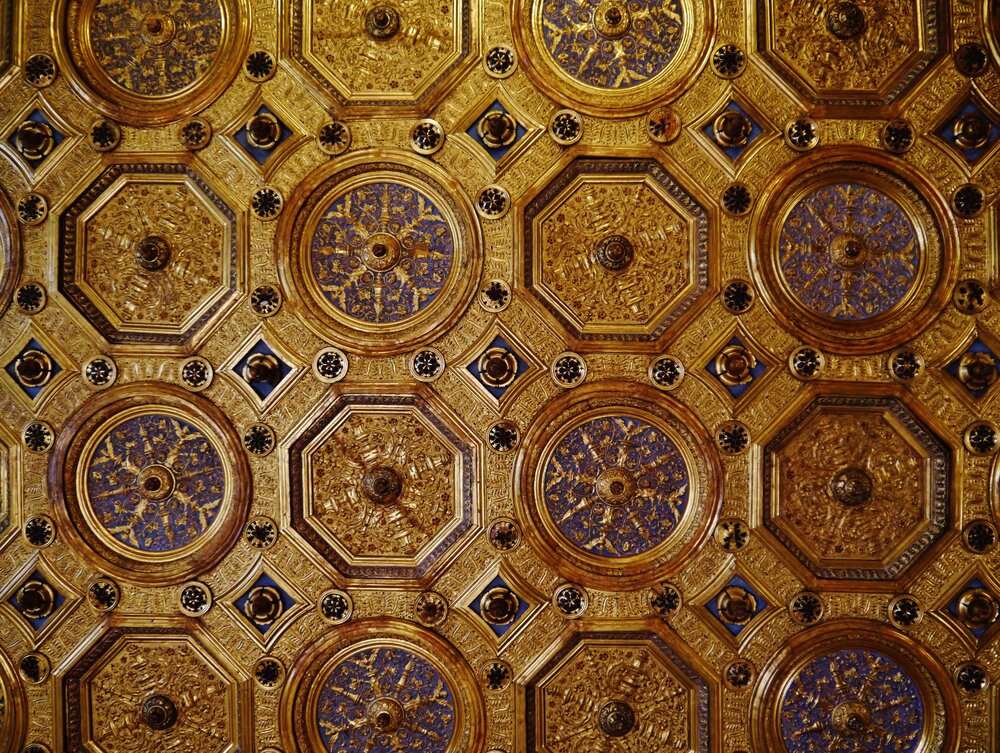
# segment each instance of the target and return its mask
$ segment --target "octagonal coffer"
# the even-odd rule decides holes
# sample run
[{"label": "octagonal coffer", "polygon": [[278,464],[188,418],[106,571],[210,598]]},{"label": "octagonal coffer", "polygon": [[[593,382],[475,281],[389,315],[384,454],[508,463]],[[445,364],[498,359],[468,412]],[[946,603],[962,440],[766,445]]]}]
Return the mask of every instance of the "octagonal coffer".
[{"label": "octagonal coffer", "polygon": [[[628,749],[645,753],[664,750],[667,741],[671,750],[705,753],[709,750],[709,692],[705,680],[660,637],[651,633],[588,632],[579,634],[555,652],[547,664],[528,681],[526,689],[527,750],[531,753],[575,753],[582,750],[603,751],[619,750],[617,738],[628,738]],[[573,735],[566,735],[565,729],[573,729]]]},{"label": "octagonal coffer", "polygon": [[418,396],[386,395],[343,395],[318,415],[292,443],[289,453],[292,522],[294,529],[344,575],[360,578],[422,578],[471,530],[476,516],[474,494],[478,446],[462,426],[454,423],[445,409]]},{"label": "octagonal coffer", "polygon": [[367,110],[396,106],[407,112],[427,112],[444,93],[478,58],[478,39],[473,27],[473,0],[447,0],[432,4],[417,0],[366,0],[330,3],[317,0],[296,0],[289,4],[291,57],[319,87],[340,104]]},{"label": "octagonal coffer", "polygon": [[851,0],[824,3],[800,2],[785,3],[778,0],[757,0],[759,19],[757,45],[764,58],[781,78],[814,103],[851,106],[862,104],[885,105],[893,101],[919,78],[939,55],[941,45],[938,25],[938,4],[932,0],[888,0],[876,3],[869,0]]},{"label": "octagonal coffer", "polygon": [[815,399],[765,446],[763,473],[764,524],[816,577],[832,579],[890,580],[899,577],[947,528],[950,518],[951,457],[949,447],[898,398],[825,395]]},{"label": "octagonal coffer", "polygon": [[654,159],[579,158],[567,165],[523,210],[524,253],[523,280],[536,299],[572,336],[584,340],[615,340],[654,341],[691,309],[708,287],[709,220],[707,210]]},{"label": "octagonal coffer", "polygon": [[73,202],[60,218],[59,290],[109,343],[179,346],[204,337],[208,328],[231,309],[242,281],[240,235],[236,214],[202,177],[185,164],[125,164],[109,167]]},{"label": "octagonal coffer", "polygon": [[197,630],[191,634],[182,627],[146,627],[132,625],[110,629],[70,669],[62,685],[68,712],[65,731],[68,750],[92,750],[104,753],[162,749],[165,739],[176,749],[212,753],[232,753],[248,742],[243,738],[241,716],[248,707],[245,677],[225,656],[219,643]]}]

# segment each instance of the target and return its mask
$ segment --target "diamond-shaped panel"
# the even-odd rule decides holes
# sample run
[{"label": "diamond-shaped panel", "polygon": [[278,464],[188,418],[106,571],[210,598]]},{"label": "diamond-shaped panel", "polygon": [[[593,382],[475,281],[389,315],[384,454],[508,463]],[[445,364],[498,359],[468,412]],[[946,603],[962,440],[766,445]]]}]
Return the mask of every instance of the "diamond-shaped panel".
[{"label": "diamond-shaped panel", "polygon": [[761,360],[737,337],[733,337],[725,344],[706,366],[706,370],[715,377],[722,386],[735,398],[739,398],[766,369],[766,364]]},{"label": "diamond-shaped panel", "polygon": [[979,640],[997,623],[998,615],[998,603],[997,596],[991,587],[977,577],[968,581],[963,588],[956,592],[953,599],[948,603],[947,608],[957,621],[963,625]]},{"label": "diamond-shaped panel", "polygon": [[24,580],[7,600],[10,605],[30,624],[33,630],[37,631],[43,628],[65,601],[65,598],[56,588],[39,570],[36,570]]},{"label": "diamond-shaped panel", "polygon": [[996,382],[1000,371],[1000,366],[996,355],[985,342],[978,338],[968,346],[964,353],[947,365],[947,371],[955,377],[974,398],[980,398],[986,394]]},{"label": "diamond-shaped panel", "polygon": [[765,609],[768,604],[760,592],[739,576],[733,576],[722,589],[709,600],[705,606],[720,623],[734,636],[738,636],[747,626],[754,617]]},{"label": "diamond-shaped panel", "polygon": [[493,397],[499,399],[530,366],[503,337],[497,335],[475,360],[468,364],[466,368]]},{"label": "diamond-shaped panel", "polygon": [[734,101],[730,101],[715,117],[704,126],[702,130],[713,144],[723,152],[730,160],[735,161],[762,135],[763,129],[744,108]]},{"label": "diamond-shaped panel", "polygon": [[513,589],[501,576],[497,576],[477,595],[469,605],[472,610],[482,618],[497,637],[502,637],[513,627],[516,622],[529,608],[529,604],[519,597]]},{"label": "diamond-shaped panel", "polygon": [[243,127],[233,135],[236,140],[245,151],[249,155],[261,165],[265,163],[279,145],[293,134],[292,130],[273,112],[265,105],[261,105]]},{"label": "diamond-shaped panel", "polygon": [[42,110],[36,108],[21,122],[17,124],[10,134],[7,140],[17,153],[33,170],[38,168],[58,147],[63,142],[64,137]]},{"label": "diamond-shaped panel", "polygon": [[467,129],[466,133],[484,148],[494,161],[500,161],[528,132],[524,125],[497,99],[480,113],[471,126]]},{"label": "diamond-shaped panel", "polygon": [[292,371],[293,367],[284,361],[263,339],[259,339],[254,345],[250,347],[233,367],[233,372],[246,383],[258,398],[263,401],[279,386]]},{"label": "diamond-shaped panel", "polygon": [[262,572],[251,585],[234,603],[237,610],[247,623],[265,637],[278,620],[296,604],[291,595],[266,572]]},{"label": "diamond-shaped panel", "polygon": [[944,121],[937,134],[971,165],[976,163],[987,153],[1000,137],[1000,124],[979,106],[975,100],[967,100],[948,118]]},{"label": "diamond-shaped panel", "polygon": [[60,372],[61,368],[54,358],[36,339],[32,338],[21,350],[4,368],[17,385],[32,399],[36,398],[50,381]]}]

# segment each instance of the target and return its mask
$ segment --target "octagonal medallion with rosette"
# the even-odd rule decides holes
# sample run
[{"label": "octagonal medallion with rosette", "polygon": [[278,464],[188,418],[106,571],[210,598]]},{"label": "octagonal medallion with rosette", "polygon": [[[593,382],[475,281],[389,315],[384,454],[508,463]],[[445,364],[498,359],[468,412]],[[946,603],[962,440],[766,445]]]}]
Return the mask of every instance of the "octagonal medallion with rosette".
[{"label": "octagonal medallion with rosette", "polygon": [[888,169],[886,160],[876,154],[858,153],[819,154],[806,166],[792,165],[792,172],[775,181],[757,210],[750,264],[767,306],[780,324],[807,342],[815,342],[836,352],[877,352],[914,337],[943,308],[955,277],[953,224],[935,190],[916,175]]},{"label": "octagonal medallion with rosette", "polygon": [[701,203],[671,177],[657,161],[649,159],[578,158],[561,171],[524,209],[524,282],[538,300],[575,337],[585,340],[655,340],[688,311],[708,288],[709,216]]},{"label": "octagonal medallion with rosette", "polygon": [[110,343],[180,345],[205,336],[207,328],[233,307],[242,277],[242,252],[236,216],[224,200],[197,172],[183,164],[119,164],[106,169],[60,217],[59,289],[81,313]]},{"label": "octagonal medallion with rosette", "polygon": [[140,384],[116,388],[94,397],[70,418],[60,434],[49,467],[49,483],[57,499],[55,508],[61,532],[65,530],[80,546],[96,555],[95,565],[123,579],[148,584],[177,583],[216,564],[239,536],[249,505],[251,477],[241,444],[223,413],[211,403],[167,384]]},{"label": "octagonal medallion with rosette", "polygon": [[298,659],[287,681],[281,708],[290,710],[289,723],[282,728],[287,750],[368,751],[372,753],[459,753],[481,749],[484,741],[484,707],[477,680],[463,657],[443,637],[398,620],[380,619],[353,623],[309,646]]},{"label": "octagonal medallion with rosette", "polygon": [[477,466],[478,444],[439,401],[411,395],[342,395],[320,413],[291,444],[289,461],[293,527],[338,570],[352,578],[419,578],[425,576],[472,528],[474,521],[474,470]]},{"label": "octagonal medallion with rosette", "polygon": [[684,753],[706,753],[709,749],[709,693],[706,681],[659,636],[651,633],[588,632],[576,635],[547,662],[526,685],[527,750],[531,753],[576,753],[583,750],[604,753],[626,750],[632,753],[659,753],[668,750]]},{"label": "octagonal medallion with rosette", "polygon": [[111,628],[70,668],[62,683],[66,707],[65,732],[68,750],[86,750],[98,753],[129,753],[137,751],[171,750],[180,753],[235,753],[248,743],[241,731],[247,725],[240,721],[248,706],[247,677],[224,658],[221,644],[200,631],[185,634],[180,626],[168,627],[137,626],[129,625]]},{"label": "octagonal medallion with rosette", "polygon": [[705,53],[711,34],[713,4],[698,0],[519,0],[514,5],[515,41],[524,64],[536,85],[559,102],[569,101],[589,114],[627,116],[649,108],[653,102],[669,100],[678,95],[705,61]]},{"label": "octagonal medallion with rosette", "polygon": [[[334,341],[343,348],[383,354],[403,351],[442,332],[468,304],[481,262],[480,231],[474,212],[448,176],[430,163],[411,160],[408,156],[373,152],[319,170],[299,187],[296,212],[286,212],[280,233],[278,264],[290,301],[301,301],[299,310],[319,336]],[[384,161],[391,156],[399,157],[399,162]]]},{"label": "octagonal medallion with rosette", "polygon": [[813,573],[822,578],[879,580],[896,578],[947,529],[951,514],[951,450],[926,424],[896,397],[865,397],[822,395],[808,405],[766,445],[763,465],[764,524]]},{"label": "octagonal medallion with rosette", "polygon": [[396,106],[408,112],[427,112],[451,85],[476,62],[478,35],[474,27],[475,4],[470,0],[451,0],[430,4],[421,0],[361,0],[357,2],[323,2],[319,0],[295,0],[289,4],[291,56],[318,85],[342,105],[369,109]]},{"label": "octagonal medallion with rosette", "polygon": [[524,521],[530,521],[529,539],[543,559],[571,580],[613,589],[633,588],[678,565],[699,544],[718,512],[718,459],[701,424],[680,405],[632,386],[616,383],[594,383],[578,389],[547,407],[527,433],[517,465],[519,493],[516,499]]},{"label": "octagonal medallion with rosette", "polygon": [[768,62],[776,68],[781,76],[812,101],[824,104],[889,104],[918,79],[938,56],[942,43],[939,36],[938,5],[932,0],[846,0],[823,3],[806,0],[758,0],[758,48]]},{"label": "octagonal medallion with rosette", "polygon": [[762,703],[755,703],[754,736],[771,750],[786,753],[845,750],[909,753],[940,753],[954,751],[959,738],[958,708],[949,676],[933,657],[918,644],[895,632],[872,630],[873,623],[847,620],[831,623],[800,633],[789,640],[760,674]]},{"label": "octagonal medallion with rosette", "polygon": [[113,0],[61,0],[55,11],[53,27],[63,55],[68,58],[71,85],[90,103],[113,118],[137,125],[155,125],[178,120],[202,108],[226,89],[245,55],[250,29],[249,4],[244,0],[164,0],[136,3]]}]

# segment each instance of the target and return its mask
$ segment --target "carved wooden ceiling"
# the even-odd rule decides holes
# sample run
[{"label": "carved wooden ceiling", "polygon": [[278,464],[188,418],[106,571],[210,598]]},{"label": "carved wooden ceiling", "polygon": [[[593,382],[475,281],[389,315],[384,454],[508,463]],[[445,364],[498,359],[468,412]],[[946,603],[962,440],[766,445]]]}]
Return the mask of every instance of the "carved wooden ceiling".
[{"label": "carved wooden ceiling", "polygon": [[1000,749],[1000,579],[997,541],[1000,342],[997,197],[1000,184],[1000,3],[993,0],[717,0],[3,0],[0,33],[0,753],[95,752],[597,753],[986,753]]}]

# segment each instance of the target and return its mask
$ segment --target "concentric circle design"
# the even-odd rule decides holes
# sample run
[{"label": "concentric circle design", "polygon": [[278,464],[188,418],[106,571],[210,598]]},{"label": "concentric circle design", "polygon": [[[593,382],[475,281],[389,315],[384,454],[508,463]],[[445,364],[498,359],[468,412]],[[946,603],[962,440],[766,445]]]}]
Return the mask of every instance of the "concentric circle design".
[{"label": "concentric circle design", "polygon": [[285,299],[298,306],[317,334],[353,351],[401,352],[425,341],[448,325],[470,299],[480,263],[480,238],[478,224],[469,201],[454,189],[447,174],[409,154],[393,154],[399,162],[386,162],[386,153],[359,153],[347,162],[332,163],[304,182],[289,204],[298,210],[284,213],[280,232],[292,253],[282,252],[277,259],[286,289]]},{"label": "concentric circle design", "polygon": [[452,270],[455,244],[451,229],[434,200],[419,189],[398,182],[380,181],[359,186],[336,198],[324,212],[312,236],[310,266],[315,283],[328,303],[346,316],[367,323],[401,322],[426,309],[442,291]]},{"label": "concentric circle design", "polygon": [[282,728],[284,750],[365,751],[372,753],[454,753],[485,749],[485,711],[475,674],[460,653],[442,637],[411,622],[382,618],[354,621],[324,635],[300,655],[286,681],[281,707],[290,710],[290,723]]},{"label": "concentric circle design", "polygon": [[923,699],[913,677],[897,662],[881,653],[861,648],[848,648],[827,653],[817,657],[796,673],[781,701],[781,733],[788,753],[806,753],[817,750],[836,750],[848,742],[856,750],[879,750],[884,740],[893,740],[893,752],[913,753],[919,745],[924,723]]},{"label": "concentric circle design", "polygon": [[934,188],[899,164],[889,169],[889,158],[881,153],[845,150],[816,155],[804,169],[793,164],[789,173],[777,176],[768,195],[756,206],[754,243],[750,261],[763,302],[779,322],[797,336],[834,352],[878,352],[917,335],[939,309],[956,274],[952,261],[957,243],[943,200]]},{"label": "concentric circle design", "polygon": [[226,419],[211,403],[162,384],[147,387],[140,385],[110,389],[88,403],[68,421],[60,435],[50,465],[50,486],[58,490],[57,525],[99,555],[98,567],[125,580],[160,583],[177,583],[209,566],[223,556],[241,532],[249,499],[250,474],[240,445]]},{"label": "concentric circle design", "polygon": [[63,0],[56,17],[65,19],[59,30],[73,69],[80,79],[72,75],[73,82],[94,95],[95,104],[107,114],[135,124],[157,124],[177,120],[199,109],[225,88],[239,65],[249,32],[248,9],[242,0],[159,0],[124,4],[116,0]]},{"label": "concentric circle design", "polygon": [[403,750],[419,750],[425,753],[445,753],[455,733],[455,702],[448,682],[429,660],[410,650],[400,647],[367,647],[351,654],[336,662],[325,675],[314,716],[325,750],[370,751],[374,753],[390,753]]},{"label": "concentric circle design", "polygon": [[560,101],[570,99],[586,112],[597,115],[597,110],[614,108],[614,114],[622,116],[638,114],[655,101],[670,99],[680,91],[695,69],[704,63],[710,34],[706,32],[711,22],[711,4],[692,0],[520,0],[515,5],[515,30],[519,56],[536,84]]},{"label": "concentric circle design", "polygon": [[525,521],[525,537],[543,559],[564,577],[585,586],[628,590],[649,584],[654,570],[662,578],[709,535],[718,511],[718,456],[699,420],[658,390],[613,382],[595,382],[582,385],[547,407],[526,433],[518,451],[518,519]]},{"label": "concentric circle design", "polygon": [[584,84],[605,89],[623,89],[637,86],[661,74],[673,60],[680,46],[684,30],[684,9],[680,0],[644,0],[629,2],[621,0],[601,0],[597,2],[581,3],[576,0],[547,0],[539,4],[545,48],[554,62],[568,75]]},{"label": "concentric circle design", "polygon": [[591,419],[573,428],[559,440],[546,465],[543,478],[545,503],[553,524],[573,546],[598,556],[616,558],[643,554],[666,540],[677,527],[686,509],[689,497],[689,477],[684,459],[676,444],[665,431],[640,418],[623,415],[609,415]]},{"label": "concentric circle design", "polygon": [[784,281],[799,302],[821,316],[852,321],[867,319],[889,311],[904,299],[916,283],[921,261],[921,246],[917,229],[898,202],[883,192],[859,182],[835,182],[814,188],[796,202],[784,220],[778,242],[779,263]]},{"label": "concentric circle design", "polygon": [[225,470],[218,450],[200,428],[188,421],[167,413],[151,412],[131,417],[104,430],[96,439],[85,465],[87,513],[111,536],[129,548],[142,552],[170,552],[190,545],[211,528],[219,513],[225,494]]}]

